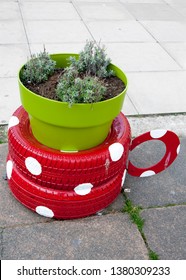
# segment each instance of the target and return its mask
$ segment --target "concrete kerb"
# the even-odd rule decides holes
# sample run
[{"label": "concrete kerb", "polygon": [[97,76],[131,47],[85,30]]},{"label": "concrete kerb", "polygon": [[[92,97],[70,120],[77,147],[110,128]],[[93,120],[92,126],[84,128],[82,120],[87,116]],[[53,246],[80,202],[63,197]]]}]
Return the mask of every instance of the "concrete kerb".
[{"label": "concrete kerb", "polygon": [[131,127],[132,135],[134,137],[136,137],[143,133],[156,129],[163,129],[170,130],[174,132],[179,136],[177,137],[186,137],[186,125],[185,127],[186,121],[186,113],[173,113],[169,114],[163,114],[147,115],[143,115],[127,116],[128,119]]}]

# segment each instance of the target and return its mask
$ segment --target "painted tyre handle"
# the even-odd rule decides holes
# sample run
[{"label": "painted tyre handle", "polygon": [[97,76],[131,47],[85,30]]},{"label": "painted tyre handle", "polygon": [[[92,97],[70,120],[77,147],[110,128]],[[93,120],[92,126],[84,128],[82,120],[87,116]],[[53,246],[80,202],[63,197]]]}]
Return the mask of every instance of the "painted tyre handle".
[{"label": "painted tyre handle", "polygon": [[130,151],[134,150],[136,147],[145,142],[151,140],[158,140],[162,141],[165,145],[166,147],[166,151],[162,159],[156,164],[152,166],[145,168],[139,168],[134,165],[129,161],[128,166],[128,173],[133,176],[143,177],[147,177],[153,175],[154,175],[164,170],[173,163],[173,162],[176,158],[179,152],[180,148],[180,141],[178,137],[174,132],[167,130],[153,130],[149,132],[147,132],[135,138],[132,142],[130,147]]}]

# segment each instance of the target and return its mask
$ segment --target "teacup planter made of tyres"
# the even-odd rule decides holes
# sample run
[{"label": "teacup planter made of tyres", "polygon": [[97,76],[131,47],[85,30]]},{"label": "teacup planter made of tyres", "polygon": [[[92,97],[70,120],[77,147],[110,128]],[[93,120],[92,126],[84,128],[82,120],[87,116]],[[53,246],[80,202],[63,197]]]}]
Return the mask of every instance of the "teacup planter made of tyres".
[{"label": "teacup planter made of tyres", "polygon": [[[30,123],[33,135],[41,143],[52,148],[63,151],[79,151],[88,149],[96,146],[102,143],[108,135],[113,121],[120,113],[124,100],[127,89],[127,76],[116,66],[110,63],[109,69],[113,70],[116,77],[123,81],[125,88],[121,93],[114,97],[107,100],[94,103],[81,104],[76,103],[71,106],[66,102],[56,101],[37,95],[26,87],[21,81],[20,74],[24,66],[21,69],[19,73],[19,84],[21,101],[24,108],[29,114]],[[74,57],[78,59],[78,54],[54,54],[49,56],[56,62],[56,68],[63,68],[67,67],[69,57]]]},{"label": "teacup planter made of tyres", "polygon": [[[178,137],[174,132],[164,129],[152,130],[137,137],[131,140],[131,131],[129,123],[126,117],[121,112],[113,121],[109,135],[101,144],[93,148],[75,153],[63,152],[48,147],[43,145],[35,139],[30,128],[30,121],[27,113],[22,106],[15,111],[10,120],[8,130],[8,154],[6,168],[9,186],[15,198],[28,208],[41,215],[47,217],[61,219],[69,219],[80,218],[95,214],[110,205],[117,197],[120,193],[125,180],[126,172],[134,176],[145,177],[154,175],[164,170],[174,162],[180,150],[180,142]],[[158,140],[164,143],[166,148],[165,154],[157,164],[146,168],[141,168],[137,167],[128,159],[129,153],[142,143],[154,140]]]}]

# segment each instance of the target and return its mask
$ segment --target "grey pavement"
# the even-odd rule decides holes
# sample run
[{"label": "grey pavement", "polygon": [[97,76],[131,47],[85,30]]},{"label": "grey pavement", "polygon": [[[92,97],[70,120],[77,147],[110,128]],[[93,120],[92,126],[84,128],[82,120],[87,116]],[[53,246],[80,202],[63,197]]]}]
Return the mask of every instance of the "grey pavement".
[{"label": "grey pavement", "polygon": [[[5,172],[7,149],[7,144],[0,144],[0,259],[139,259],[144,260],[149,259],[149,250],[156,253],[160,259],[186,259],[186,174],[186,98],[185,91],[186,69],[186,5],[185,0],[78,0],[71,1],[63,0],[32,0],[6,1],[0,0],[0,142],[6,142],[6,125],[14,110],[20,105],[19,92],[17,82],[17,71],[31,53],[41,51],[44,45],[49,53],[66,52],[79,52],[88,38],[104,43],[113,63],[118,65],[127,74],[129,81],[128,93],[126,97],[122,111],[127,115],[131,126],[133,138],[149,130],[161,128],[173,130],[180,137],[181,145],[179,156],[171,166],[163,172],[154,176],[146,178],[136,178],[127,174],[123,191],[112,205],[96,215],[82,219],[65,221],[58,221],[42,217],[32,212],[15,200],[10,191],[7,182],[2,177]],[[131,160],[140,166],[153,164],[162,157],[165,150],[160,141],[153,141],[143,144],[130,155]],[[134,207],[141,207],[140,215],[144,220],[143,232],[139,231],[137,225],[132,222],[129,214],[121,211],[129,198]]]}]

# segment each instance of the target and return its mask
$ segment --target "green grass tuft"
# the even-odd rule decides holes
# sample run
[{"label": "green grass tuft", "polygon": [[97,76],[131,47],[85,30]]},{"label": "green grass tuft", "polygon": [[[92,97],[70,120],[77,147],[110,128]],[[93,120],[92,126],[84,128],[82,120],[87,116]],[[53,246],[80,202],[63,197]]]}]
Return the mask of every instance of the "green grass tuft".
[{"label": "green grass tuft", "polygon": [[125,212],[129,214],[131,219],[137,226],[140,232],[142,232],[142,231],[144,224],[144,218],[143,220],[140,216],[140,212],[142,208],[137,206],[133,206],[132,202],[128,199],[127,198],[126,203],[123,209],[123,212]]},{"label": "green grass tuft", "polygon": [[152,260],[159,260],[159,258],[158,254],[151,250],[149,250],[149,259]]}]

